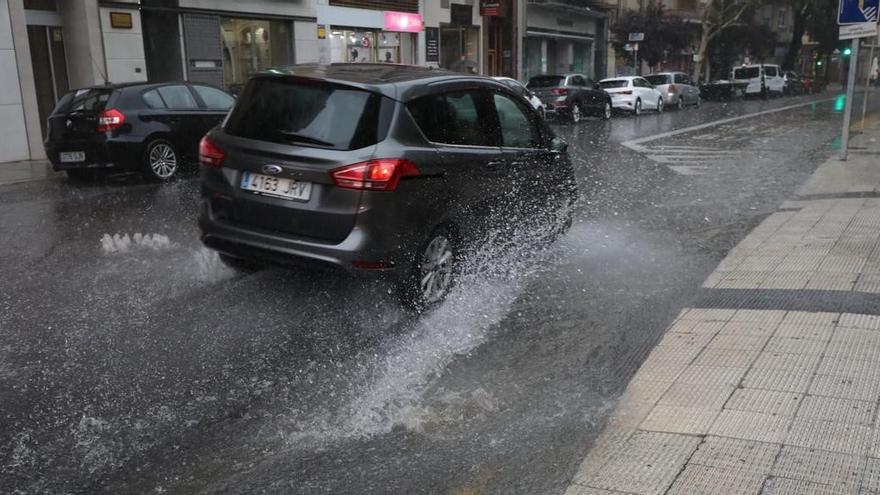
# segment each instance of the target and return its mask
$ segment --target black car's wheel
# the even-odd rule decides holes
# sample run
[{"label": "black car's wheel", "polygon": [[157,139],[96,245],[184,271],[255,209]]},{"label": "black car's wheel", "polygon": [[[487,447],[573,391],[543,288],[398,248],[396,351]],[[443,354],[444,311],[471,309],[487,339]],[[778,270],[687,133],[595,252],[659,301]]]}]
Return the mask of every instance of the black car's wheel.
[{"label": "black car's wheel", "polygon": [[637,99],[635,103],[634,110],[634,115],[639,116],[641,115],[642,111],[642,103],[640,99]]},{"label": "black car's wheel", "polygon": [[259,270],[260,266],[258,263],[248,260],[231,256],[224,253],[218,253],[220,261],[226,266],[236,271],[244,273],[250,273]]},{"label": "black car's wheel", "polygon": [[575,102],[572,106],[570,113],[570,117],[571,123],[577,124],[582,120],[583,114],[580,102]]},{"label": "black car's wheel", "polygon": [[144,154],[142,159],[146,175],[151,179],[158,181],[168,181],[176,175],[179,167],[179,157],[174,147],[169,141],[162,139],[157,139],[150,142],[145,148]]},{"label": "black car's wheel", "polygon": [[602,111],[601,117],[603,120],[607,120],[611,119],[613,111],[612,105],[610,101],[606,101],[604,104],[603,109],[603,113]]},{"label": "black car's wheel", "polygon": [[457,244],[451,230],[442,226],[431,234],[418,253],[410,276],[402,281],[403,285],[400,289],[401,294],[408,305],[418,310],[427,309],[442,302],[454,285],[457,266],[458,255],[456,251]]},{"label": "black car's wheel", "polygon": [[84,182],[92,182],[98,180],[102,175],[100,170],[92,169],[69,169],[65,171],[69,178],[75,181]]}]

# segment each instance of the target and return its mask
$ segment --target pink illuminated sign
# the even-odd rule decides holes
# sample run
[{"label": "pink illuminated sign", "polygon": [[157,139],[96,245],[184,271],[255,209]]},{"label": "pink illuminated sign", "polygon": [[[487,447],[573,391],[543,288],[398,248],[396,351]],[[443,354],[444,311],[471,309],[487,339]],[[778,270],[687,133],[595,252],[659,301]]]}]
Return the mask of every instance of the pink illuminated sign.
[{"label": "pink illuminated sign", "polygon": [[423,24],[421,15],[412,13],[395,12],[391,11],[384,11],[385,31],[408,32],[418,32],[422,31]]}]

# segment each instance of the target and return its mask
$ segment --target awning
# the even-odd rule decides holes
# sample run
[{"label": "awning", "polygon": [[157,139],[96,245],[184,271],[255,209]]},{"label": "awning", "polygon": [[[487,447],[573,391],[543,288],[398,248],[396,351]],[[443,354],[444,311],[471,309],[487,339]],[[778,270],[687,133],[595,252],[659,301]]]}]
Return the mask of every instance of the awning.
[{"label": "awning", "polygon": [[595,36],[590,35],[572,34],[558,32],[538,30],[531,29],[526,31],[526,36],[536,37],[555,38],[574,39],[584,41],[595,41]]}]

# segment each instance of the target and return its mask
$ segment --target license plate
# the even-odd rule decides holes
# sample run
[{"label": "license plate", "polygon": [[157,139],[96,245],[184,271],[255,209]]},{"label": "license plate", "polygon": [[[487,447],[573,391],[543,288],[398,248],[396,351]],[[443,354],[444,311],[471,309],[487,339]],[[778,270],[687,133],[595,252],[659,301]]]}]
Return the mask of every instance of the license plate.
[{"label": "license plate", "polygon": [[286,199],[306,201],[310,198],[312,183],[283,178],[251,173],[249,172],[243,172],[241,180],[241,188],[245,190],[263,195],[277,197]]},{"label": "license plate", "polygon": [[62,163],[70,163],[81,162],[85,161],[85,153],[81,151],[76,151],[74,152],[61,152],[59,158]]}]

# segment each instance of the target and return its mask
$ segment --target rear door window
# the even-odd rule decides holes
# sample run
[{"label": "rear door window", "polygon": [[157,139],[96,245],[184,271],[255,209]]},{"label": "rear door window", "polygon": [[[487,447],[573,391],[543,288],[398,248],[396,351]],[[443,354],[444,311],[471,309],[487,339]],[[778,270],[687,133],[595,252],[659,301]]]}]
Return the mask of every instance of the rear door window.
[{"label": "rear door window", "polygon": [[571,79],[571,85],[579,87],[583,87],[586,86],[586,82],[584,78],[581,76],[573,76]]},{"label": "rear door window", "polygon": [[224,129],[231,135],[280,143],[333,148],[345,150],[358,149],[376,143],[379,135],[377,131],[379,108],[381,97],[376,94],[347,86],[307,80],[272,78],[255,78],[247,84]]},{"label": "rear door window", "polygon": [[226,111],[230,109],[234,103],[234,99],[226,93],[216,88],[200,85],[192,85],[193,88],[206,105],[208,110]]},{"label": "rear door window", "polygon": [[158,90],[154,89],[146,92],[142,95],[142,99],[147,106],[152,109],[162,109],[166,108],[165,104],[162,98],[159,94]]},{"label": "rear door window", "polygon": [[417,124],[428,139],[433,142],[446,144],[476,146],[496,146],[494,135],[489,129],[487,124],[495,120],[484,103],[484,92],[480,90],[467,90],[465,91],[455,91],[439,95],[431,95],[414,100],[406,105]]},{"label": "rear door window", "polygon": [[166,104],[167,108],[175,110],[182,110],[197,109],[198,105],[187,87],[182,85],[174,85],[157,88],[157,90]]}]

